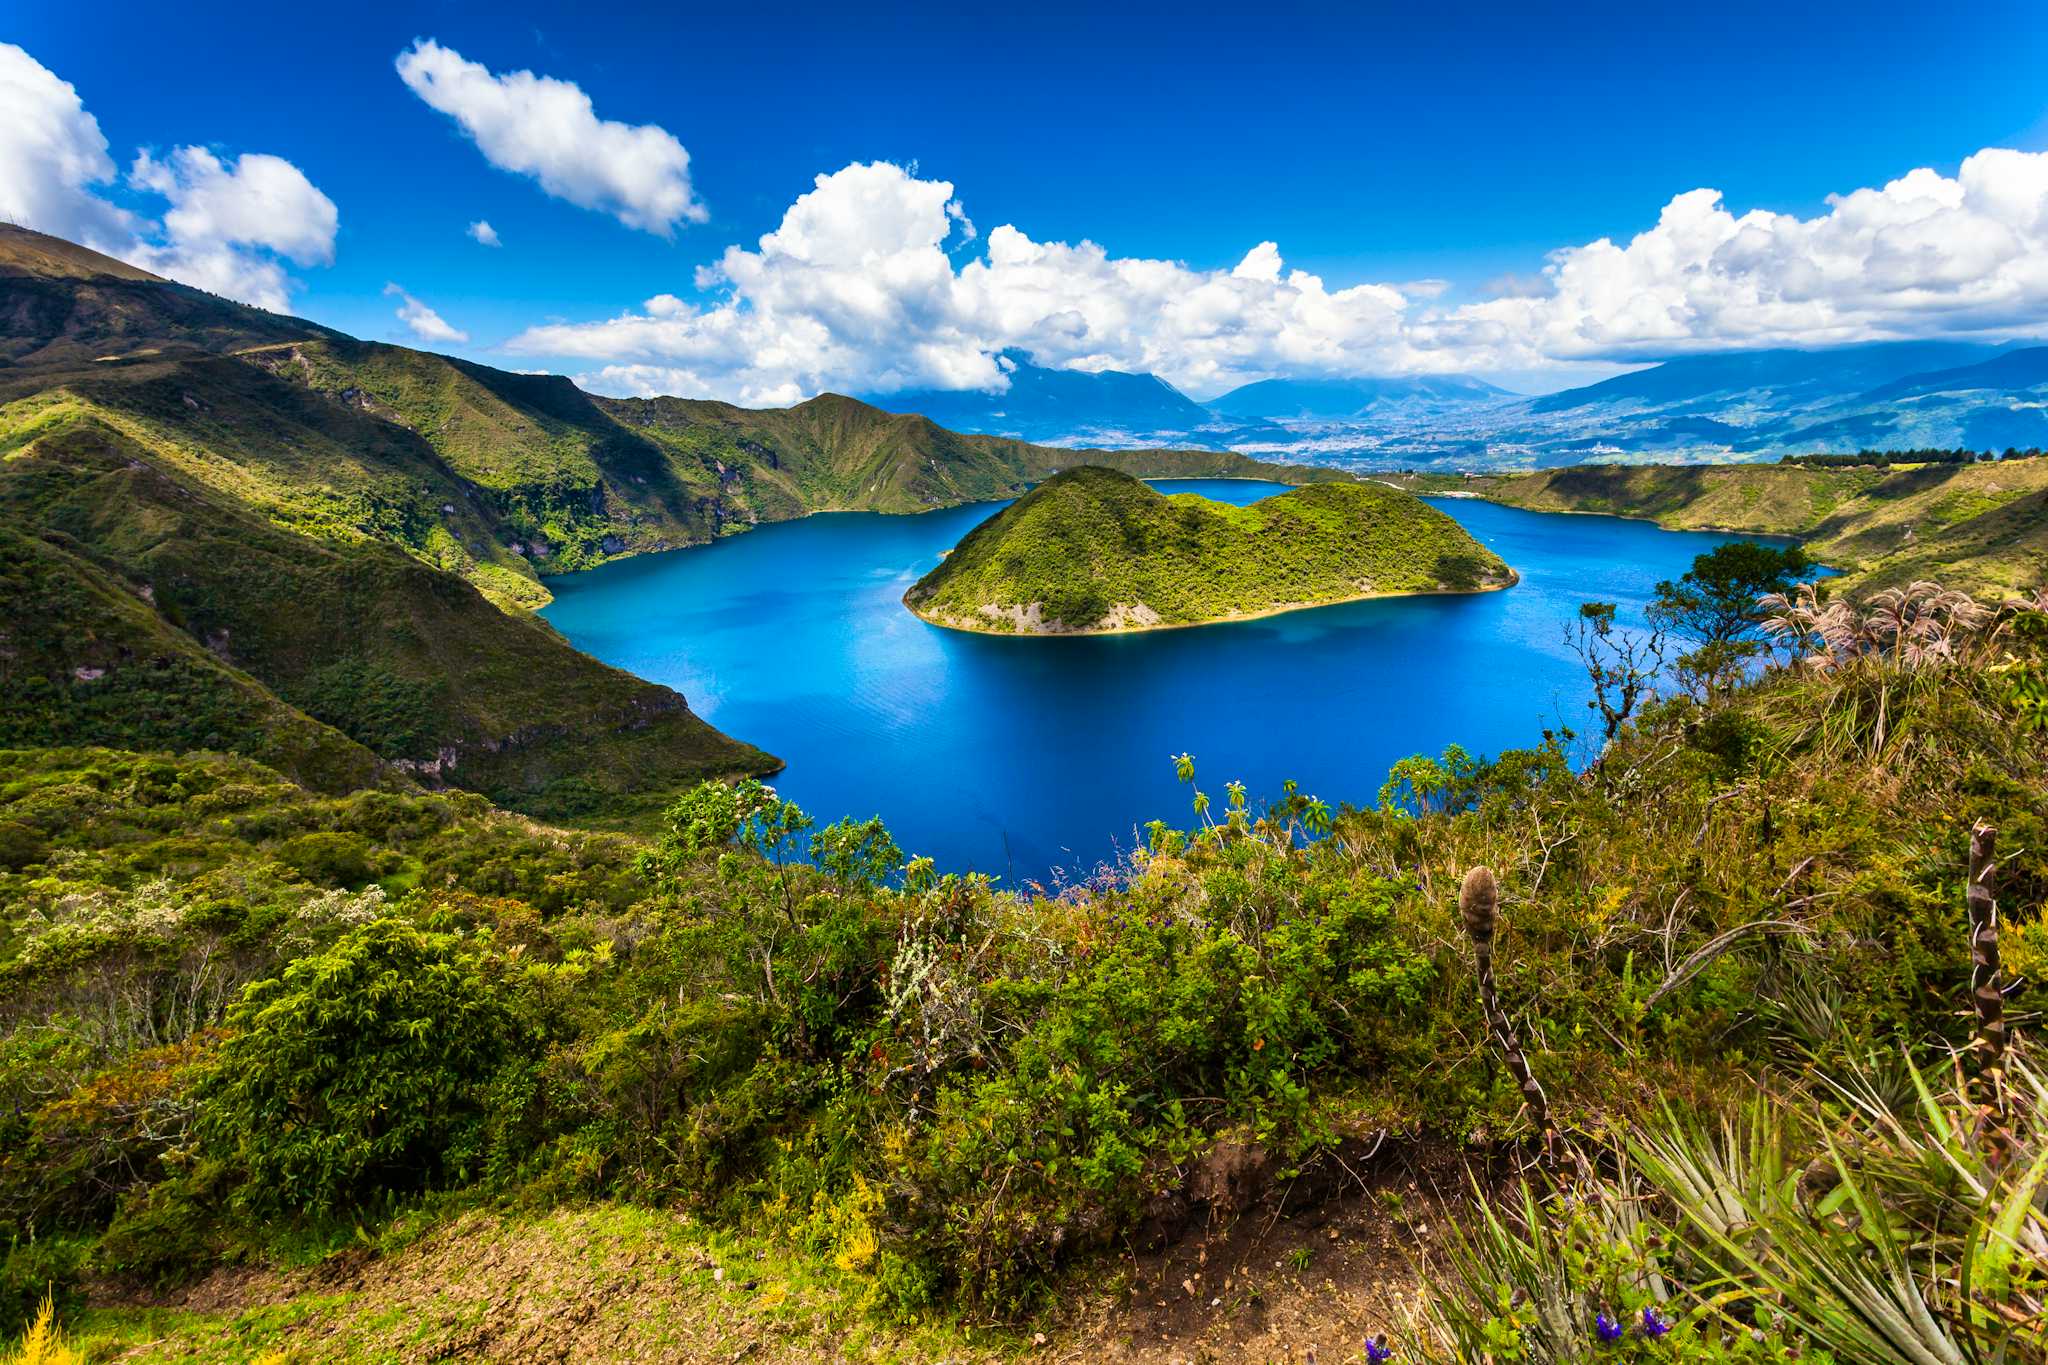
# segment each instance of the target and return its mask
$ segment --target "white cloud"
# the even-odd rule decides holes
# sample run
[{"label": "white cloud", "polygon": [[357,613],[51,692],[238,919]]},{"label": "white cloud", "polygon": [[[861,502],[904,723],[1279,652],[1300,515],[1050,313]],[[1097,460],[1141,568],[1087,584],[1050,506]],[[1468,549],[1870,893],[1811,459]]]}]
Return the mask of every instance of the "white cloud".
[{"label": "white cloud", "polygon": [[105,137],[73,86],[53,74],[18,46],[0,43],[0,219],[96,246],[122,241],[132,232],[131,216],[98,196],[91,187],[111,180],[116,172]]},{"label": "white cloud", "polygon": [[523,71],[499,75],[432,40],[422,38],[395,59],[400,79],[431,107],[454,118],[493,166],[535,179],[547,193],[577,205],[611,214],[626,226],[669,237],[679,222],[703,222],[708,212],[695,196],[689,173],[689,153],[675,137],[656,125],[633,125],[597,118],[591,99],[574,83]]},{"label": "white cloud", "polygon": [[147,151],[139,153],[128,176],[131,186],[163,196],[171,204],[163,218],[161,243],[139,242],[125,254],[132,262],[187,283],[280,312],[288,307],[289,283],[279,258],[302,265],[331,264],[338,221],[337,207],[290,162],[267,154],[243,154],[227,165],[204,148],[180,147],[160,161]]},{"label": "white cloud", "polygon": [[1469,328],[1497,328],[1542,357],[1620,357],[1744,345],[1817,345],[1885,338],[2038,329],[2048,318],[2048,154],[1989,149],[1967,158],[1953,178],[1920,168],[1883,186],[1829,197],[1828,211],[1810,219],[1758,210],[1735,216],[1711,188],[1682,193],[1665,206],[1656,225],[1620,247],[1607,238],[1554,253],[1544,273],[1551,290],[1535,297],[1505,297],[1461,310],[1455,322]]},{"label": "white cloud", "polygon": [[1552,252],[1540,276],[1502,276],[1475,302],[1453,303],[1433,280],[1331,288],[1315,274],[1288,269],[1276,242],[1258,242],[1230,269],[1198,269],[1176,261],[1112,257],[1095,243],[1038,242],[1010,224],[973,239],[953,186],[886,163],[856,164],[820,177],[752,251],[736,245],[696,273],[697,301],[665,293],[614,319],[533,327],[509,343],[517,351],[596,363],[579,380],[602,391],[703,393],[750,403],[783,403],[828,389],[881,392],[903,387],[1004,388],[998,352],[1020,347],[1043,363],[1087,370],[1149,370],[1200,396],[1268,375],[1333,376],[1481,370],[1517,372],[1740,346],[1810,346],[1904,337],[2040,332],[2048,323],[2048,155],[1989,149],[1967,159],[1953,178],[1920,169],[1883,187],[1837,196],[1813,219],[1759,211],[1733,215],[1713,189],[1675,196],[1652,227],[1620,246],[1609,238]]},{"label": "white cloud", "polygon": [[480,244],[489,247],[500,247],[501,240],[497,232],[487,220],[479,220],[471,223],[467,229],[467,235]]},{"label": "white cloud", "polygon": [[424,341],[447,344],[468,342],[470,335],[448,323],[433,309],[410,294],[395,282],[385,285],[384,295],[397,297],[402,301],[395,315],[407,325],[414,337]]},{"label": "white cloud", "polygon": [[308,265],[331,263],[339,216],[334,204],[292,163],[276,156],[250,152],[225,162],[203,147],[178,147],[160,160],[147,150],[137,154],[128,178],[129,188],[162,197],[169,204],[160,223],[150,221],[107,200],[96,188],[113,182],[116,173],[105,138],[73,86],[56,77],[20,47],[0,44],[0,217],[84,244],[179,281],[276,311],[289,307],[290,280],[280,261]]}]

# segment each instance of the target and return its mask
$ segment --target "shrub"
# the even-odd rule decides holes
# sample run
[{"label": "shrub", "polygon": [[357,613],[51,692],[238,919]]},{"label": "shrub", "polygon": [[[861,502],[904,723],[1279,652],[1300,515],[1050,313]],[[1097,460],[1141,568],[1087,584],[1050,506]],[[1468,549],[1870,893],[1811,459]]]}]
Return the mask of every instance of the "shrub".
[{"label": "shrub", "polygon": [[520,1062],[529,1044],[507,1000],[507,986],[491,972],[482,953],[455,935],[426,932],[396,919],[379,919],[354,931],[326,951],[296,960],[281,976],[251,986],[229,1015],[230,1036],[198,1086],[200,1140],[240,1176],[239,1202],[256,1209],[290,1214],[333,1215],[476,1174],[483,1166],[487,1091],[505,1067]]}]

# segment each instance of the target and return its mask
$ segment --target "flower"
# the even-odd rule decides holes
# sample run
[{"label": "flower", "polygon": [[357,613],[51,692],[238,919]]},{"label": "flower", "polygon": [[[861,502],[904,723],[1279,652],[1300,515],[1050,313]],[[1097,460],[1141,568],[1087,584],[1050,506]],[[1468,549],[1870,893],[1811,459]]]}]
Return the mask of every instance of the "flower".
[{"label": "flower", "polygon": [[1381,1334],[1365,1342],[1365,1359],[1375,1365],[1389,1361],[1393,1358],[1392,1348],[1387,1344],[1385,1335]]},{"label": "flower", "polygon": [[1622,1325],[1611,1318],[1604,1312],[1598,1312],[1594,1323],[1596,1335],[1604,1343],[1611,1343],[1617,1340],[1623,1335],[1624,1329]]},{"label": "flower", "polygon": [[1661,1337],[1670,1330],[1671,1325],[1654,1307],[1646,1306],[1641,1313],[1640,1331],[1643,1335],[1652,1338]]}]

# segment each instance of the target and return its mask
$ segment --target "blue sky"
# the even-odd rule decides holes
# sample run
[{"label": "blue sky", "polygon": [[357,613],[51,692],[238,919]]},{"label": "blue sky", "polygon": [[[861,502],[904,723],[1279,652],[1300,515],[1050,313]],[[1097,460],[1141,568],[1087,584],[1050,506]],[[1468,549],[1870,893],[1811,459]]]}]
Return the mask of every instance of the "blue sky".
[{"label": "blue sky", "polygon": [[[1860,277],[1907,259],[1926,275],[1816,309],[1786,255],[1842,251],[1786,226],[1745,258],[1721,217],[1712,270],[1751,271],[1711,297],[1663,293],[1643,264],[1573,289],[1543,276],[1552,254],[1651,230],[1675,195],[1718,189],[1729,220],[1759,209],[1812,225],[1830,213],[1828,195],[1882,187],[1920,166],[1950,178],[1981,149],[2048,147],[2048,24],[2038,6],[1811,6],[1780,4],[1659,14],[1656,7],[1354,9],[1037,7],[1026,15],[925,9],[679,7],[635,18],[502,6],[15,6],[0,35],[77,94],[119,174],[81,188],[134,215],[151,263],[182,261],[161,227],[167,195],[132,184],[136,151],[150,148],[186,194],[195,180],[173,149],[280,157],[334,206],[330,248],[287,259],[244,227],[229,247],[277,263],[293,310],[378,340],[431,341],[395,316],[394,283],[445,322],[441,347],[514,368],[559,368],[611,389],[690,388],[764,402],[829,387],[1001,384],[982,357],[1016,344],[1060,365],[1157,369],[1201,395],[1262,374],[1455,370],[1563,378],[1679,350],[1937,333],[2018,334],[2037,327],[2034,223],[2025,207],[1989,212],[2015,242],[1980,259],[1985,211],[1937,222],[1900,207],[1882,230],[1938,239],[1862,245]],[[578,87],[599,122],[656,128],[687,150],[688,212],[656,231],[492,163],[460,115],[431,107],[393,64],[420,39],[497,80],[524,70]],[[843,234],[828,261],[756,248],[819,176],[877,161],[899,175],[834,187],[812,230]],[[1036,260],[1045,278],[936,279],[982,257],[1002,224],[1035,246],[1098,244],[1102,261]],[[1270,241],[1285,265],[1239,274],[1236,295],[1160,322]],[[753,287],[697,275],[734,245],[755,257]],[[1106,286],[1127,258],[1183,265],[1173,278]],[[2001,270],[2004,285],[1944,304],[1926,293]],[[56,231],[83,221],[52,194],[23,200]],[[906,215],[900,240],[865,235],[897,203]],[[34,177],[33,153],[0,150],[0,173]],[[896,292],[871,307],[844,295],[874,277]],[[1653,317],[1617,318],[1628,294],[1659,298]],[[1997,186],[2032,185],[2030,165],[1994,167]],[[945,203],[958,206],[945,241],[924,230]],[[464,229],[483,218],[503,245],[482,247]],[[1319,277],[1321,293],[1288,292],[1295,270]]]}]

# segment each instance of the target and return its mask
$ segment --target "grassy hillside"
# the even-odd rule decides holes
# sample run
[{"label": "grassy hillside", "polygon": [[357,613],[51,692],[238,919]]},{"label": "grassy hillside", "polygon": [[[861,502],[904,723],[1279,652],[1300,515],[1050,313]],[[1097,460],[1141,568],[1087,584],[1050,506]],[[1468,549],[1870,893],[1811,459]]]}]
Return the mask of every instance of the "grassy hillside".
[{"label": "grassy hillside", "polygon": [[[335,729],[420,779],[474,787],[508,804],[562,816],[622,812],[709,774],[767,771],[774,760],[715,731],[690,713],[682,697],[578,654],[535,616],[499,610],[459,577],[429,568],[377,538],[316,539],[290,531],[218,488],[198,485],[157,451],[90,415],[73,412],[37,427],[0,462],[0,517],[21,531],[23,563],[46,567],[54,545],[92,571],[62,593],[9,604],[16,635],[37,645],[7,660],[10,670],[44,678],[63,703],[37,708],[46,721],[13,727],[15,743],[166,741],[164,748],[225,747],[268,759],[299,775],[315,763],[364,776],[368,766]],[[178,700],[160,689],[166,676],[188,679],[185,690],[264,722],[244,730],[186,715],[166,734],[161,714]],[[278,745],[312,747],[306,757],[280,761]],[[105,670],[88,684],[74,676],[80,666]],[[223,737],[207,743],[192,726]]]},{"label": "grassy hillside", "polygon": [[316,791],[339,792],[376,783],[383,765],[368,749],[290,706],[257,681],[163,619],[147,596],[148,586],[95,564],[60,532],[43,541],[0,523],[0,749],[110,741],[137,750],[212,750],[248,754]]},{"label": "grassy hillside", "polygon": [[0,222],[0,379],[14,366],[90,363],[105,357],[230,350],[284,338],[334,335],[327,329],[301,319],[278,316],[167,280],[64,240]]},{"label": "grassy hillside", "polygon": [[1507,585],[1511,571],[1450,518],[1403,493],[1367,484],[1333,483],[1306,487],[1242,508],[1187,494],[1167,497],[1124,473],[1086,466],[1059,474],[974,530],[905,596],[905,603],[927,620],[961,628],[1011,633],[1073,633],[1196,624],[1366,596],[1429,591],[1470,591]]},{"label": "grassy hillside", "polygon": [[1734,530],[1799,538],[1813,557],[1845,572],[1840,588],[1861,590],[1928,578],[1984,596],[2003,596],[2048,582],[2048,460],[2019,460],[1880,469],[1755,465],[1677,466],[1579,466],[1506,476],[1429,476],[1392,480],[1420,492],[1467,492],[1529,510],[1594,513],[1647,518],[1674,529]]}]

